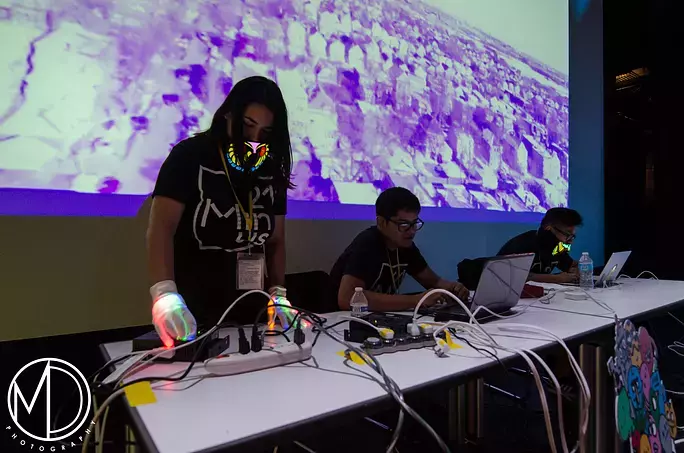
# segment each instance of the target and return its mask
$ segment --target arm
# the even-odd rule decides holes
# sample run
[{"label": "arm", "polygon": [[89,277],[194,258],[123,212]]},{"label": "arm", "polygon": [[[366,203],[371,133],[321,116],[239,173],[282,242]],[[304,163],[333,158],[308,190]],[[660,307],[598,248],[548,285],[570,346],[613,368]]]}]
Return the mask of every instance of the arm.
[{"label": "arm", "polygon": [[454,287],[454,282],[450,282],[441,278],[430,268],[427,267],[418,273],[414,276],[417,282],[427,289],[441,288],[442,289],[449,290]]},{"label": "arm", "polygon": [[286,253],[285,250],[285,215],[275,215],[275,225],[273,233],[268,240],[266,244],[266,263],[268,275],[268,287],[279,286],[284,286],[285,282]]},{"label": "arm", "polygon": [[149,277],[152,285],[165,280],[174,280],[174,237],[179,221],[184,210],[184,204],[170,198],[159,196],[154,198],[151,207],[148,226],[146,234],[148,270]]},{"label": "arm", "polygon": [[469,297],[469,290],[463,285],[461,283],[453,282],[443,279],[436,274],[428,265],[421,271],[417,273],[414,277],[425,289],[432,289],[439,288],[451,292],[463,301],[463,300],[467,301]]},{"label": "arm", "polygon": [[[368,291],[363,291],[369,303],[369,310],[374,311],[399,311],[414,308],[423,295],[389,295]],[[356,287],[366,288],[363,280],[346,273],[342,278],[338,294],[338,305],[341,310],[350,310],[349,304]]]}]

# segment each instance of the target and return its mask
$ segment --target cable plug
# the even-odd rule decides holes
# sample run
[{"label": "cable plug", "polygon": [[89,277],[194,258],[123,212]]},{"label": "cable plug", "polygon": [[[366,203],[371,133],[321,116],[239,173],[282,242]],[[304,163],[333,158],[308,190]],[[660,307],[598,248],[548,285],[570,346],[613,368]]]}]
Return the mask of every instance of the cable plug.
[{"label": "cable plug", "polygon": [[294,343],[297,345],[302,345],[305,341],[305,336],[304,332],[301,327],[301,323],[298,319],[297,324],[297,325],[294,332]]},{"label": "cable plug", "polygon": [[420,333],[420,328],[418,324],[414,323],[410,323],[408,324],[407,325],[407,331],[409,335],[414,336],[419,336],[421,332]]},{"label": "cable plug", "polygon": [[388,340],[392,340],[394,337],[394,332],[392,329],[386,328],[380,328],[379,331],[380,336],[384,339]]},{"label": "cable plug", "polygon": [[238,351],[239,353],[244,355],[249,353],[251,349],[250,344],[242,327],[238,327],[238,335],[239,337],[238,341],[239,347]]},{"label": "cable plug", "polygon": [[451,348],[449,346],[445,340],[441,338],[439,338],[437,342],[437,344],[435,348],[435,354],[439,357],[446,357]]},{"label": "cable plug", "polygon": [[252,332],[251,343],[251,350],[254,352],[258,352],[262,350],[262,344],[260,336],[258,331],[255,327]]}]

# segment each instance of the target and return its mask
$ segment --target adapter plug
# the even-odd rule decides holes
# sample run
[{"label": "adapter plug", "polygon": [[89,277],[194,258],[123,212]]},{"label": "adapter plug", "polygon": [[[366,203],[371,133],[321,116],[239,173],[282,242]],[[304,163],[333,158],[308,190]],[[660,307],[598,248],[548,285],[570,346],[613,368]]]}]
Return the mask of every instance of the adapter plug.
[{"label": "adapter plug", "polygon": [[434,350],[436,355],[439,357],[445,357],[451,349],[445,340],[441,338],[439,338],[437,342],[437,344]]},{"label": "adapter plug", "polygon": [[258,331],[255,327],[252,332],[251,343],[251,350],[254,352],[258,352],[262,350],[262,344],[260,336]]},{"label": "adapter plug", "polygon": [[301,328],[301,324],[298,320],[294,333],[294,343],[297,345],[302,345],[305,341],[305,336],[304,332]]},{"label": "adapter plug", "polygon": [[239,335],[238,344],[239,347],[238,352],[241,354],[249,354],[250,350],[251,350],[250,345],[243,328],[239,326],[238,331],[238,337]]}]

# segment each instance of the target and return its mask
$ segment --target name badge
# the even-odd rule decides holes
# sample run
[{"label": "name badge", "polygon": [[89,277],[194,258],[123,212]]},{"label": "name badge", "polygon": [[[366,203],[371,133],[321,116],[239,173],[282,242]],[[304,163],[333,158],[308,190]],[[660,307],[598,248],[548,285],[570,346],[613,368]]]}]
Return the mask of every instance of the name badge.
[{"label": "name badge", "polygon": [[251,290],[258,289],[260,290],[264,288],[265,262],[264,254],[260,253],[237,253],[237,290]]}]

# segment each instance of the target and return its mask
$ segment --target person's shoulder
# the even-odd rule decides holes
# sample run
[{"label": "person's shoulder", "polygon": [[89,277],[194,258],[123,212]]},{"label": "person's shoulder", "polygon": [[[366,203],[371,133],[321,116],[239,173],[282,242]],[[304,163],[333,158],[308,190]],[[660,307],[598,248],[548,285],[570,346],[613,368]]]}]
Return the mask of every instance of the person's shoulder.
[{"label": "person's shoulder", "polygon": [[537,238],[537,230],[531,230],[513,237],[506,242],[499,253],[499,255],[503,254],[520,253],[525,253],[533,251]]},{"label": "person's shoulder", "polygon": [[205,133],[200,133],[180,141],[172,147],[171,153],[176,155],[190,158],[191,157],[197,157],[206,151],[211,145],[211,138]]},{"label": "person's shoulder", "polygon": [[366,249],[375,248],[382,244],[382,235],[375,225],[364,230],[357,235],[352,242],[350,247],[361,249]]}]

